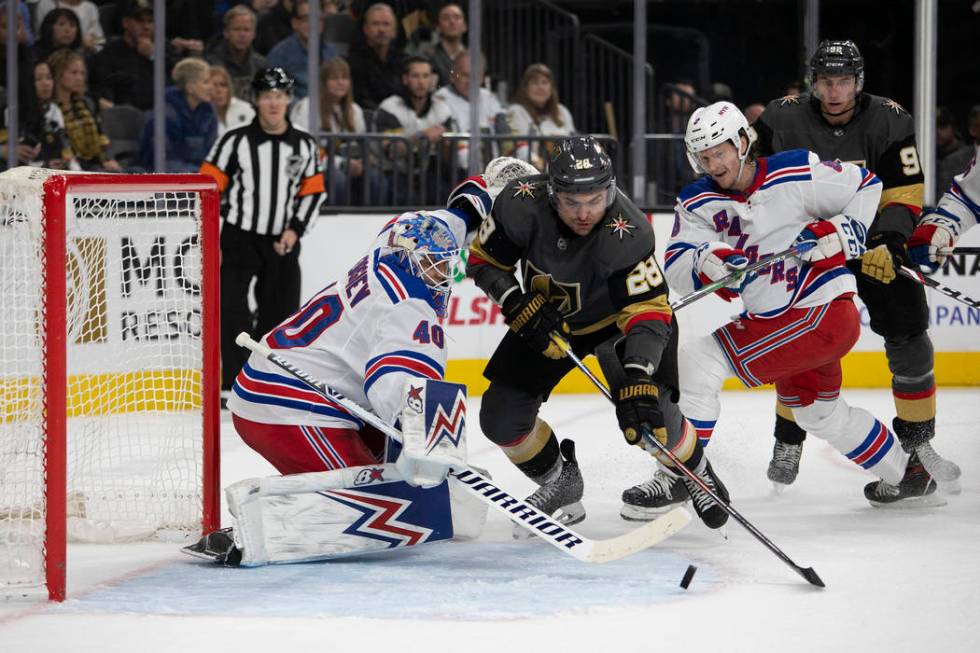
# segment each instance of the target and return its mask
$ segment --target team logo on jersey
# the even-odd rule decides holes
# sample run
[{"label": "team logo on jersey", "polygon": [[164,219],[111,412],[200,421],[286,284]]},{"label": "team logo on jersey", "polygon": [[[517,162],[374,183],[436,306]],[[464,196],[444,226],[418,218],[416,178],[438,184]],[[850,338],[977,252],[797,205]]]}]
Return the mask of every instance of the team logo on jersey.
[{"label": "team logo on jersey", "polygon": [[618,235],[621,242],[624,235],[628,235],[633,238],[631,231],[637,228],[636,226],[631,224],[628,218],[624,218],[621,213],[604,225],[605,227],[610,229],[613,235]]},{"label": "team logo on jersey", "polygon": [[514,198],[529,199],[534,199],[535,195],[536,186],[534,183],[526,182],[519,182],[515,188],[513,196]]},{"label": "team logo on jersey", "polygon": [[898,115],[907,111],[899,103],[891,99],[884,99],[882,105],[887,109],[892,110]]},{"label": "team logo on jersey", "polygon": [[358,472],[354,480],[354,485],[359,486],[369,484],[380,481],[380,482],[384,482],[385,480],[383,476],[384,468],[378,467],[369,467]]},{"label": "team logo on jersey", "polygon": [[826,160],[821,162],[821,164],[830,168],[834,170],[839,173],[843,171],[842,163],[838,160]]},{"label": "team logo on jersey", "polygon": [[417,413],[420,414],[424,411],[422,395],[423,387],[410,386],[406,399],[407,406]]},{"label": "team logo on jersey", "polygon": [[300,177],[304,167],[304,161],[303,157],[297,154],[289,156],[286,161],[286,173],[289,178],[292,179]]},{"label": "team logo on jersey", "polygon": [[779,100],[780,106],[785,106],[789,104],[799,104],[800,100],[799,95],[794,94],[792,95],[787,95],[783,97]]},{"label": "team logo on jersey", "polygon": [[557,281],[549,274],[537,268],[529,261],[525,261],[524,272],[524,287],[540,293],[550,302],[557,307],[564,317],[569,317],[581,310],[581,283],[562,283]]}]

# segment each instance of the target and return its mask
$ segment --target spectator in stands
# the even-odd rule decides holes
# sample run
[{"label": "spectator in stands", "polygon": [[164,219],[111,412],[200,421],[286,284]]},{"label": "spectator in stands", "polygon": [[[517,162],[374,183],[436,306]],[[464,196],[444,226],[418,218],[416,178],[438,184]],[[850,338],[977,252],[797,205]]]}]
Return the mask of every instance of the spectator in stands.
[{"label": "spectator in stands", "polygon": [[243,5],[236,5],[226,12],[223,19],[223,38],[208,51],[207,56],[209,63],[221,65],[227,69],[232,78],[234,95],[243,100],[252,101],[251,83],[257,73],[269,67],[266,59],[255,51],[252,47],[256,32],[256,15],[251,9]]},{"label": "spectator in stands", "polygon": [[253,47],[257,52],[264,56],[278,43],[289,36],[293,30],[291,23],[291,14],[293,10],[294,0],[279,0],[279,2],[259,15],[257,22],[256,36]]},{"label": "spectator in stands", "polygon": [[440,8],[437,16],[435,41],[422,46],[420,53],[430,58],[439,80],[439,85],[445,86],[452,83],[451,73],[455,58],[467,49],[464,40],[467,30],[466,18],[461,5],[455,2],[450,2]]},{"label": "spectator in stands", "polygon": [[[384,179],[380,172],[378,159],[367,142],[358,142],[353,139],[332,139],[327,141],[326,151],[329,158],[320,165],[324,170],[327,202],[334,205],[385,203]],[[338,57],[323,64],[320,71],[319,121],[315,130],[318,134],[362,134],[367,131],[363,110],[353,99],[349,64],[343,59]],[[303,98],[293,107],[290,117],[293,125],[306,130],[309,120],[309,98]],[[368,176],[368,196],[364,197],[362,175]]]},{"label": "spectator in stands", "polygon": [[[23,2],[18,2],[15,10],[18,16],[18,29],[17,34],[18,42],[29,48],[33,47],[36,41],[35,26],[32,22],[31,13],[27,3]],[[0,2],[0,7],[6,7],[6,2]],[[3,40],[2,44],[5,45]]]},{"label": "spectator in stands", "polygon": [[967,129],[969,136],[966,143],[962,143],[955,136],[955,125],[947,130],[952,129],[954,133],[953,139],[961,145],[956,149],[951,148],[948,139],[948,133],[940,134],[941,129],[938,123],[955,119],[944,109],[940,109],[937,119],[937,149],[942,149],[940,143],[941,137],[946,143],[946,154],[938,156],[936,167],[938,171],[936,187],[936,193],[949,188],[955,175],[962,173],[969,165],[975,153],[975,147],[980,141],[980,105],[974,105],[969,112],[967,123]]},{"label": "spectator in stands", "polygon": [[[123,36],[112,38],[94,58],[91,77],[94,95],[99,101],[100,107],[105,108],[118,104],[127,104],[145,111],[153,107],[154,45],[153,39],[154,21],[150,0],[124,0],[117,5],[123,29]],[[172,54],[167,52],[166,70],[168,75],[173,63]]]},{"label": "spectator in stands", "polygon": [[357,27],[356,23],[345,6],[339,0],[324,0],[323,4],[325,17],[324,22],[323,38],[333,43],[340,55],[346,57],[355,35]]},{"label": "spectator in stands", "polygon": [[81,168],[85,170],[97,170],[118,171],[122,168],[115,160],[108,157],[107,152],[109,141],[101,127],[97,104],[85,94],[87,74],[83,56],[69,50],[63,49],[52,54],[48,59],[54,80],[54,98],[64,117],[65,129],[72,149]]},{"label": "spectator in stands", "polygon": [[[457,54],[453,60],[449,78],[450,84],[441,88],[435,93],[435,97],[445,102],[450,109],[453,131],[466,133],[470,131],[470,107],[469,96],[470,74],[470,51],[464,50]],[[478,73],[480,88],[480,116],[479,129],[484,133],[503,135],[511,133],[506,112],[495,95],[482,86],[485,64],[481,59],[481,65]],[[455,142],[457,166],[462,171],[468,170],[469,154],[469,141],[465,139]],[[500,144],[493,144],[483,152],[492,152],[494,157],[500,155]],[[490,157],[484,156],[481,170]]]},{"label": "spectator in stands", "polygon": [[[576,129],[570,112],[560,101],[552,72],[544,63],[535,63],[527,67],[523,74],[512,105],[508,108],[508,118],[512,133],[522,135],[566,136],[575,133]],[[517,153],[518,158],[530,161],[538,170],[544,170],[546,157],[541,154],[540,140],[531,143],[529,149],[526,144],[519,147]],[[550,153],[552,143],[548,141],[546,150]]]},{"label": "spectator in stands", "polygon": [[100,20],[98,6],[89,0],[40,0],[37,4],[35,15],[35,24],[39,26],[38,31],[48,13],[57,8],[64,8],[69,9],[76,14],[80,23],[83,46],[87,52],[95,52],[102,48],[106,41]]},{"label": "spectator in stands", "polygon": [[[307,71],[308,45],[310,33],[310,0],[296,0],[293,4],[291,24],[294,32],[274,46],[267,55],[268,65],[283,68],[295,81],[293,97],[297,99],[305,98],[308,93],[308,76]],[[325,41],[320,41],[320,62],[328,61],[339,55],[333,45]],[[320,13],[320,30],[322,33],[322,20],[324,16]]]},{"label": "spectator in stands", "polygon": [[402,52],[395,46],[396,30],[396,20],[394,12],[388,4],[377,3],[370,6],[365,13],[362,26],[364,42],[352,46],[348,58],[350,65],[354,89],[354,99],[365,109],[376,109],[384,99],[399,93],[402,68]]},{"label": "spectator in stands", "polygon": [[209,68],[212,85],[212,105],[214,106],[218,123],[217,134],[218,139],[228,130],[250,123],[256,115],[253,105],[234,96],[232,92],[233,87],[231,78],[227,70],[221,66],[213,65]]},{"label": "spectator in stands", "polygon": [[43,20],[39,29],[39,36],[34,47],[35,60],[40,61],[45,59],[54,51],[61,48],[66,48],[83,53],[82,37],[80,24],[77,15],[69,9],[57,8],[48,13]]},{"label": "spectator in stands", "polygon": [[197,172],[217,137],[217,117],[212,103],[212,84],[209,65],[204,60],[197,58],[186,58],[177,63],[173,70],[174,86],[166,89],[165,170],[154,170],[154,118],[150,118],[144,127],[141,138],[141,164],[148,170],[159,172]]},{"label": "spectator in stands", "polygon": [[166,36],[176,56],[183,57],[203,57],[205,52],[205,44],[213,32],[215,5],[214,0],[166,0]]},{"label": "spectator in stands", "polygon": [[49,64],[45,61],[39,61],[33,66],[33,92],[23,104],[26,110],[21,115],[24,124],[22,136],[29,142],[38,144],[39,150],[31,164],[56,169],[79,169],[70,146],[65,129],[64,118],[54,98],[54,81]]},{"label": "spectator in stands", "polygon": [[[685,134],[688,121],[697,105],[695,101],[697,91],[692,81],[687,79],[679,79],[664,85],[662,91],[664,101],[665,131],[672,134],[681,135]],[[668,169],[671,173],[671,178],[662,182],[668,192],[674,193],[694,179],[694,174],[688,161],[684,139],[680,137],[669,143],[670,147],[665,150]]]},{"label": "spectator in stands", "polygon": [[434,96],[432,89],[433,79],[432,65],[425,57],[413,56],[405,60],[402,77],[402,86],[399,92],[388,97],[379,106],[376,118],[376,129],[381,132],[409,136],[408,144],[403,140],[391,140],[384,146],[389,159],[395,164],[395,178],[390,185],[394,190],[394,204],[412,203],[420,199],[400,175],[408,175],[409,182],[417,172],[423,183],[419,188],[422,192],[421,202],[432,202],[448,193],[439,194],[439,180],[435,158],[442,155],[439,146],[442,135],[451,122],[451,113],[448,105]]},{"label": "spectator in stands", "polygon": [[[29,97],[31,90],[33,59],[28,43],[27,20],[18,13],[14,32],[17,44],[17,75],[18,103],[18,113],[23,113],[23,98]],[[8,88],[6,49],[8,32],[6,2],[0,2],[0,87]],[[7,112],[6,99],[7,95],[4,91],[0,96],[0,110],[2,110],[3,119],[0,131],[0,160],[0,169],[6,166],[7,148]],[[27,142],[18,134],[17,155],[18,163],[28,163],[36,158],[40,150],[39,144]],[[24,116],[19,116],[18,125],[23,124]]]},{"label": "spectator in stands", "polygon": [[758,103],[751,103],[743,109],[743,113],[750,125],[755,123],[765,110],[765,105]]}]

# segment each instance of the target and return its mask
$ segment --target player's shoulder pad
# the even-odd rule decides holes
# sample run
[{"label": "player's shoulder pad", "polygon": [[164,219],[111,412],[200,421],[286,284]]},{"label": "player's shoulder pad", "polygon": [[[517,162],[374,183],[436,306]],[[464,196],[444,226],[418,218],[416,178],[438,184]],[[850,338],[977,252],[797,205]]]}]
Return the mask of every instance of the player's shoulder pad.
[{"label": "player's shoulder pad", "polygon": [[771,125],[777,120],[805,112],[808,108],[810,102],[810,98],[809,94],[795,94],[785,96],[771,100],[767,105],[762,115],[765,119],[766,123]]},{"label": "player's shoulder pad", "polygon": [[914,134],[915,126],[912,115],[898,102],[886,97],[869,94],[863,94],[863,108],[872,119],[873,124],[882,126],[887,133],[895,140]]},{"label": "player's shoulder pad", "polygon": [[509,182],[493,201],[492,214],[496,222],[503,225],[506,231],[512,238],[529,231],[534,221],[542,216],[549,216],[552,211],[548,194],[547,175],[536,175]]},{"label": "player's shoulder pad", "polygon": [[598,249],[599,266],[607,270],[616,270],[647,255],[653,250],[655,243],[654,231],[646,215],[631,201],[617,190],[617,197],[596,228],[600,245]]},{"label": "player's shoulder pad", "polygon": [[685,211],[692,212],[705,205],[717,201],[726,201],[730,199],[729,195],[721,191],[708,175],[704,175],[682,188],[678,195],[678,203]]},{"label": "player's shoulder pad", "polygon": [[795,149],[780,152],[766,157],[767,166],[766,173],[767,178],[777,172],[780,172],[790,168],[798,168],[819,162],[819,157],[812,152],[806,149]]}]

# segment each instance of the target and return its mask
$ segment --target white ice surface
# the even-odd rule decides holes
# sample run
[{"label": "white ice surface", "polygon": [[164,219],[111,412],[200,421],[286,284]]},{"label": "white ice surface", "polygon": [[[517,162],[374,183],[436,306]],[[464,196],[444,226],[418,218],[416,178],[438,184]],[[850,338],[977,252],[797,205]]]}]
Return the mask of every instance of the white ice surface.
[{"label": "white ice surface", "polygon": [[[170,544],[69,547],[69,600],[63,604],[0,602],[0,653],[215,651],[500,651],[511,653],[543,648],[565,651],[765,652],[827,651],[980,651],[980,389],[941,389],[936,449],[961,464],[964,490],[944,507],[918,510],[875,510],[863,499],[862,486],[873,478],[813,437],[807,441],[799,480],[781,496],[773,496],[764,472],[771,452],[772,392],[725,393],[722,418],[708,452],[740,511],[801,566],[813,566],[829,587],[813,589],[735,523],[730,521],[727,540],[695,522],[685,531],[653,549],[608,565],[585,565],[539,542],[513,542],[508,521],[492,512],[485,533],[476,543],[431,545],[358,560],[246,570],[214,568],[182,555]],[[542,412],[560,436],[575,438],[585,477],[588,517],[579,530],[592,537],[607,537],[634,527],[617,516],[621,489],[646,478],[653,468],[646,454],[627,448],[615,430],[613,412],[598,396],[555,396]],[[531,486],[478,431],[478,399],[470,403],[471,462],[489,469],[500,483],[515,493],[530,492]],[[224,483],[272,472],[270,467],[237,439],[224,415],[222,469]],[[894,411],[889,391],[845,391],[845,398],[889,419]],[[677,587],[688,563],[699,568],[688,591]]]}]

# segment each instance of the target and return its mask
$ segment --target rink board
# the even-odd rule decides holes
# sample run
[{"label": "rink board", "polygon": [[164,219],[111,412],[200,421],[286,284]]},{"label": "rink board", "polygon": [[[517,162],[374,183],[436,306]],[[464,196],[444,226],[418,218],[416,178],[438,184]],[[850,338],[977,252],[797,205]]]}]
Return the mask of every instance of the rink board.
[{"label": "rink board", "polygon": [[[488,384],[482,376],[483,367],[507,328],[497,307],[468,279],[455,285],[445,325],[449,352],[447,379],[467,384],[471,394],[481,394]],[[319,218],[304,236],[300,260],[303,272],[302,296],[305,300],[326,285],[345,274],[359,252],[367,251],[378,232],[391,217],[387,214],[338,214]],[[930,306],[930,332],[936,352],[935,371],[938,385],[980,385],[980,312],[927,289]],[[844,360],[844,386],[849,387],[889,387],[891,380],[883,350],[882,339],[869,329],[866,309],[861,305],[862,333],[854,349]],[[742,309],[739,303],[727,303],[711,295],[677,312],[681,342],[706,334],[726,322]],[[937,275],[940,281],[973,297],[980,297],[980,256],[960,256],[955,269],[951,266]],[[661,262],[672,225],[673,214],[652,214],[657,241],[657,254]],[[592,392],[592,387],[582,374],[574,373],[567,376],[556,388],[557,392]],[[968,233],[959,244],[968,245],[980,244],[980,233]],[[736,379],[730,379],[725,387],[732,390],[743,387]]]}]

